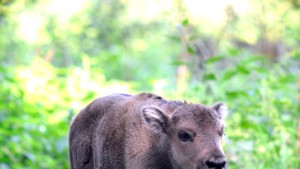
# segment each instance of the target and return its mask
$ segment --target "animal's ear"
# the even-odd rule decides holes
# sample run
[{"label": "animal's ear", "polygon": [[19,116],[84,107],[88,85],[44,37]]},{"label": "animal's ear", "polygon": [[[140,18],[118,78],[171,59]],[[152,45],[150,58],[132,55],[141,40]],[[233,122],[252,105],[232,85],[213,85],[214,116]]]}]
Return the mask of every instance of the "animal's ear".
[{"label": "animal's ear", "polygon": [[169,118],[158,108],[154,107],[146,107],[142,109],[142,116],[144,123],[150,127],[154,132],[159,133],[161,132],[166,133],[166,132],[168,125]]},{"label": "animal's ear", "polygon": [[228,114],[228,110],[227,106],[223,103],[217,103],[213,105],[212,108],[212,109],[216,111],[220,119],[224,119],[226,118]]}]

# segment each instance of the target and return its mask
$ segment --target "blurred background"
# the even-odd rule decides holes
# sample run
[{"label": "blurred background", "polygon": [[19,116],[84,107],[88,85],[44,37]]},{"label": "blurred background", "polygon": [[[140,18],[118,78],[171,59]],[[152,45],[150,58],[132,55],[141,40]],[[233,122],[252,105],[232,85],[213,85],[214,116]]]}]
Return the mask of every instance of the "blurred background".
[{"label": "blurred background", "polygon": [[295,169],[300,168],[300,156],[299,97],[297,89],[300,85],[298,81],[300,53],[300,0],[212,0],[208,1],[184,0],[27,0],[0,0],[0,153],[0,169],[38,169],[69,168],[67,139],[70,121],[81,109],[95,98],[113,93],[138,93],[142,91],[151,92],[161,95],[168,99],[184,99],[190,102],[198,102],[209,105],[221,100],[227,104],[231,112],[227,120],[224,143],[230,169]]}]

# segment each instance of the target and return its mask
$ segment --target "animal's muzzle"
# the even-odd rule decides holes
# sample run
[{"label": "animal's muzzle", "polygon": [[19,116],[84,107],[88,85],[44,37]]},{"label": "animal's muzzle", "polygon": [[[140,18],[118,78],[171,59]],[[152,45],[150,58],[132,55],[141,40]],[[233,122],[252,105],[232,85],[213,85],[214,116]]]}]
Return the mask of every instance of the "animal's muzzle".
[{"label": "animal's muzzle", "polygon": [[223,154],[221,155],[216,155],[209,158],[206,162],[207,167],[211,169],[225,169],[226,162],[226,158]]}]

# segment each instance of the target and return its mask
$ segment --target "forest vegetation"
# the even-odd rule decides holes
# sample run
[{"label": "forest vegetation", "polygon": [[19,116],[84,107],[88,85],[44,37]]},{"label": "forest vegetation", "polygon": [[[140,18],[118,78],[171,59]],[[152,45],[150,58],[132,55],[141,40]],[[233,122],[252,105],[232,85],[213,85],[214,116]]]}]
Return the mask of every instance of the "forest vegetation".
[{"label": "forest vegetation", "polygon": [[210,105],[220,100],[228,105],[230,113],[226,121],[225,135],[223,142],[228,161],[228,169],[295,169],[300,168],[300,133],[299,96],[300,24],[300,3],[296,0],[212,0],[208,1],[176,0],[52,0],[0,0],[0,160],[0,169],[38,169],[69,168],[68,155],[68,132],[71,119],[93,99],[113,93],[128,93],[151,92],[173,100],[177,99]]}]

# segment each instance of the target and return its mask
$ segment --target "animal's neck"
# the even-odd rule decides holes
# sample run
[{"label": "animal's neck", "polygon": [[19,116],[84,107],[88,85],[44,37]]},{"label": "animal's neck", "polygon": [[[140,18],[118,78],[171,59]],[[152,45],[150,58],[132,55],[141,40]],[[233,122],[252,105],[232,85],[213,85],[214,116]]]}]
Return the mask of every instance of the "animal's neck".
[{"label": "animal's neck", "polygon": [[163,144],[159,144],[164,146],[159,147],[160,153],[161,151],[161,156],[168,159],[165,159],[166,164],[167,162],[168,169],[182,169],[178,164],[174,158],[172,154],[170,143],[167,141],[170,139],[162,139],[161,142]]},{"label": "animal's neck", "polygon": [[171,161],[172,169],[182,169],[178,164],[174,158],[170,150],[168,155],[169,159],[170,163]]},{"label": "animal's neck", "polygon": [[171,157],[169,154],[170,154],[170,145],[168,141],[168,139],[166,135],[157,135],[156,140],[156,145],[158,146],[153,147],[153,149],[151,151],[152,156],[152,160],[148,161],[151,163],[151,161],[155,163],[153,169],[178,169],[173,167]]}]

